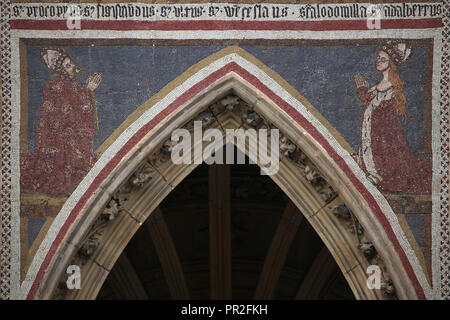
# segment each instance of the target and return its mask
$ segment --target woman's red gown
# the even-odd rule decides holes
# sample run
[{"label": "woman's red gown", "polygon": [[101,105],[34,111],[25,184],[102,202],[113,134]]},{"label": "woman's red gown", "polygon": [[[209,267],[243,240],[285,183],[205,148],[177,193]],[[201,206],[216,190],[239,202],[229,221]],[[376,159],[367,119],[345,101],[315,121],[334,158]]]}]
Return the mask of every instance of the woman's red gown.
[{"label": "woman's red gown", "polygon": [[93,151],[93,144],[97,118],[94,98],[92,92],[78,82],[60,77],[48,81],[43,93],[43,102],[40,108],[35,153],[28,153],[21,156],[21,169],[20,176],[21,188],[43,193],[54,196],[59,195],[69,195],[81,181],[96,161]]},{"label": "woman's red gown", "polygon": [[[431,193],[432,168],[431,164],[420,159],[413,154],[408,143],[395,107],[395,100],[391,98],[383,101],[376,107],[373,110],[371,114],[371,147],[373,161],[378,175],[382,178],[378,185],[382,189],[386,191],[413,194],[427,194]],[[375,98],[378,93],[376,89],[373,91],[366,88],[359,88],[358,93],[363,103],[363,115],[373,99]],[[362,169],[369,175],[365,161],[363,160],[361,147],[360,152],[360,160]]]}]

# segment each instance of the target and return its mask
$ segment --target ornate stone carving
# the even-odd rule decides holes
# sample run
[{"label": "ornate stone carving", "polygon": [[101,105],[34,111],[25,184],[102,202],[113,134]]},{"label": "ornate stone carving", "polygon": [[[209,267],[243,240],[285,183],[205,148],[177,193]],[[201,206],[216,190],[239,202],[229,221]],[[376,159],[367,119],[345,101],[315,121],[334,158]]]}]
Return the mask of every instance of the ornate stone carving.
[{"label": "ornate stone carving", "polygon": [[107,205],[102,213],[102,217],[103,217],[107,220],[113,220],[117,217],[119,216],[122,211],[121,207],[120,206],[120,201],[118,198],[114,197],[113,197]]},{"label": "ornate stone carving", "polygon": [[149,166],[144,166],[146,167],[142,169],[135,172],[130,180],[130,182],[133,186],[141,188],[148,182],[152,179],[154,172],[153,168]]},{"label": "ornate stone carving", "polygon": [[86,264],[87,260],[91,257],[100,244],[100,238],[109,221],[116,219],[123,211],[118,197],[112,197],[111,199],[96,221],[86,237],[84,241],[77,254],[80,259],[82,264]]},{"label": "ornate stone carving", "polygon": [[108,204],[102,214],[104,215],[108,215],[109,220],[111,220],[118,216],[123,208],[123,206],[129,199],[132,192],[137,189],[142,188],[153,179],[153,178],[157,173],[156,169],[147,161],[137,169],[126,182],[122,185]]},{"label": "ornate stone carving", "polygon": [[161,147],[160,150],[161,153],[166,155],[170,155],[174,147],[177,143],[178,142],[173,141],[170,139],[169,139],[165,141]]},{"label": "ornate stone carving", "polygon": [[129,179],[118,191],[115,196],[118,200],[121,205],[122,205],[127,201],[129,200],[131,192],[132,192],[133,188],[134,187],[130,181],[132,179]]},{"label": "ornate stone carving", "polygon": [[150,155],[148,159],[151,164],[155,167],[157,168],[161,166],[164,163],[170,160],[171,154],[171,152],[173,148],[176,144],[176,142],[171,140],[171,138],[170,138],[164,142],[158,150]]},{"label": "ornate stone carving", "polygon": [[257,127],[260,122],[262,121],[262,117],[255,111],[252,108],[248,107],[247,107],[245,111],[242,114],[242,118],[244,122],[248,125],[253,127]]},{"label": "ornate stone carving", "polygon": [[[217,103],[210,106],[206,110],[201,112],[196,116],[194,118],[192,121],[190,121],[183,126],[183,129],[185,129],[192,132],[194,128],[194,122],[197,121],[201,121],[202,123],[202,129],[204,129],[208,127],[216,121],[217,121],[215,114],[221,113],[219,112],[221,111],[217,109]],[[176,143],[171,144],[166,142],[166,143],[170,145],[170,149],[168,150],[170,153],[173,147]],[[214,112],[211,110],[215,110]]]},{"label": "ornate stone carving", "polygon": [[389,297],[393,297],[395,294],[395,288],[391,279],[387,278],[381,281],[381,285],[380,288],[383,292],[383,294]]},{"label": "ornate stone carving", "polygon": [[88,238],[79,250],[78,254],[84,258],[86,258],[83,260],[86,260],[90,258],[99,245],[100,243],[99,239],[95,238]]},{"label": "ornate stone carving", "polygon": [[[152,179],[157,167],[170,159],[171,152],[176,143],[169,138],[148,158],[148,162],[135,172],[125,184],[118,191],[105,208],[86,237],[75,258],[82,260],[84,265],[90,259],[100,245],[103,232],[109,222],[117,218],[123,211],[122,205],[133,188],[141,188]],[[332,213],[339,219],[343,221],[348,231],[354,234],[357,241],[355,245],[365,256],[369,263],[378,265],[382,271],[382,281],[381,288],[384,294],[390,297],[395,297],[395,290],[384,263],[378,254],[374,246],[365,233],[363,228],[357,219],[344,204],[338,204],[331,209]],[[270,129],[274,127],[251,107],[236,96],[230,95],[211,105],[206,110],[201,112],[191,121],[183,127],[189,130],[193,129],[193,121],[202,121],[202,127],[206,128],[217,120],[216,115],[225,110],[234,112],[240,116],[244,124],[253,127]],[[280,132],[280,154],[299,166],[304,176],[327,203],[334,199],[337,194],[302,150],[285,135]],[[272,190],[263,186],[255,188],[254,181],[250,186],[241,186],[233,196],[237,198],[246,198],[251,192],[268,193],[261,195],[265,198],[270,196]],[[61,283],[56,290],[55,296],[64,296]]]},{"label": "ornate stone carving", "polygon": [[282,134],[280,134],[280,138],[279,142],[280,148],[280,153],[284,156],[290,158],[293,153],[297,150],[297,146],[284,135]]},{"label": "ornate stone carving", "polygon": [[332,187],[328,184],[326,184],[320,189],[319,193],[326,203],[328,203],[334,199],[337,195],[337,194]]},{"label": "ornate stone carving", "polygon": [[303,170],[304,170],[306,166],[307,157],[298,147],[294,152],[289,154],[289,159],[293,161],[295,163]]},{"label": "ornate stone carving", "polygon": [[382,293],[387,297],[392,299],[395,298],[395,289],[392,281],[389,276],[387,269],[383,261],[377,252],[377,251],[371,240],[367,237],[363,228],[351,211],[342,203],[331,208],[332,213],[339,219],[344,221],[346,226],[351,233],[355,234],[357,243],[356,246],[360,250],[371,265],[377,265],[380,269],[382,273],[381,286]]},{"label": "ornate stone carving", "polygon": [[212,124],[216,119],[212,112],[208,111],[203,111],[196,117],[194,121],[201,121],[202,123],[202,128],[205,128]]},{"label": "ornate stone carving", "polygon": [[226,111],[226,106],[223,105],[220,100],[208,106],[208,110],[214,114],[216,116],[217,116],[222,113]]},{"label": "ornate stone carving", "polygon": [[379,254],[375,254],[372,259],[368,260],[372,265],[376,265],[380,268],[381,272],[381,276],[382,276],[380,288],[385,296],[390,299],[394,299],[396,298],[394,285],[390,277],[385,264],[383,260],[380,256]]},{"label": "ornate stone carving", "polygon": [[220,100],[220,103],[228,110],[233,110],[235,106],[239,104],[240,103],[240,99],[237,96],[231,95]]},{"label": "ornate stone carving", "polygon": [[[216,116],[226,111],[230,111],[237,112],[241,111],[239,107],[242,103],[243,101],[238,97],[234,95],[229,95],[224,98],[217,101],[208,106],[207,110],[215,116]],[[192,126],[191,122],[188,125]]]},{"label": "ornate stone carving", "polygon": [[324,178],[320,174],[318,170],[313,166],[307,157],[292,141],[288,139],[285,135],[281,134],[280,139],[280,153],[284,156],[288,158],[301,168],[305,177],[311,184],[314,188],[327,203],[334,199],[337,194]]},{"label": "ornate stone carving", "polygon": [[[126,200],[127,202],[127,196],[130,191],[130,185],[133,185],[133,180],[137,178],[133,175],[116,193],[110,200],[86,236],[82,244],[69,264],[72,265],[84,266],[95,252],[101,243],[101,237],[105,229],[111,221],[115,219],[124,212],[123,205]],[[67,294],[67,288],[65,280],[66,274],[64,273],[62,278],[55,289],[53,296],[54,299],[64,299]],[[147,164],[139,170],[141,170],[149,165]]]},{"label": "ornate stone carving", "polygon": [[[357,242],[356,245],[370,263],[379,265],[383,272],[382,289],[385,294],[391,297],[394,296],[395,291],[394,287],[383,262],[379,256],[373,244],[365,234],[363,228],[354,214],[343,204],[332,207],[332,211],[335,216],[342,220],[350,233],[354,234]],[[294,163],[299,167],[306,178],[327,204],[336,198],[337,194],[308,157],[303,153],[301,149],[284,134],[280,131],[280,154]],[[213,114],[218,114],[224,110],[232,111],[239,114],[244,124],[253,127],[264,128],[268,130],[274,128],[272,124],[268,122],[250,106],[235,96],[230,95],[219,101],[219,103],[212,104],[208,109],[213,112],[206,111],[199,114],[196,119],[206,120],[206,126],[216,119]],[[243,188],[238,190],[236,196],[245,198],[251,189]]]},{"label": "ornate stone carving", "polygon": [[363,231],[363,230],[361,226],[358,221],[350,211],[344,204],[340,204],[340,205],[333,207],[332,210],[333,214],[338,218],[345,221],[346,225],[350,232],[357,235],[361,235]]},{"label": "ornate stone carving", "polygon": [[363,236],[358,245],[358,249],[363,253],[368,260],[369,261],[377,254],[376,250],[373,244],[367,237]]},{"label": "ornate stone carving", "polygon": [[331,209],[333,213],[337,218],[342,219],[350,219],[350,211],[344,204],[340,204],[340,205],[335,206]]},{"label": "ornate stone carving", "polygon": [[305,168],[304,173],[307,180],[314,186],[319,185],[323,183],[323,179],[315,168],[309,165],[306,165]]},{"label": "ornate stone carving", "polygon": [[242,119],[242,123],[255,128],[260,126],[263,122],[263,128],[270,129],[270,126],[266,123],[265,119],[248,104],[242,100],[238,97],[233,95],[229,95],[218,102],[209,106],[209,110],[216,115],[224,111],[231,111],[239,115]]},{"label": "ornate stone carving", "polygon": [[351,220],[348,224],[348,226],[350,230],[350,232],[355,234],[358,235],[358,236],[363,234],[364,230],[360,223],[359,222],[353,214],[351,214]]},{"label": "ornate stone carving", "polygon": [[[313,187],[320,195],[324,200],[327,203],[334,199],[337,195],[337,194],[324,178],[321,176],[316,168],[308,164],[304,168],[304,172],[306,179],[310,182]],[[306,162],[306,157],[302,160]]]}]

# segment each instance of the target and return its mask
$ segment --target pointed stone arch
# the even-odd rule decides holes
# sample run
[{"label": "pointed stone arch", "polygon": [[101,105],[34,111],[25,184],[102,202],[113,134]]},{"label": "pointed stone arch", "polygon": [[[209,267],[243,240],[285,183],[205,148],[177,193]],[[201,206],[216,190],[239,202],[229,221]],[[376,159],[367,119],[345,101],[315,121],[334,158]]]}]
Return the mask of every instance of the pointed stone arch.
[{"label": "pointed stone arch", "polygon": [[[113,265],[135,232],[161,201],[195,168],[196,164],[177,166],[170,161],[167,142],[173,130],[185,126],[197,118],[212,115],[210,126],[220,129],[263,125],[246,121],[245,115],[253,111],[267,124],[280,129],[282,134],[280,170],[272,178],[306,217],[334,257],[355,295],[359,299],[382,299],[386,297],[381,290],[369,290],[366,284],[366,267],[371,264],[379,264],[384,272],[384,291],[392,293],[392,283],[400,299],[424,299],[429,293],[423,271],[398,224],[394,214],[384,198],[367,180],[352,158],[342,138],[304,99],[269,69],[241,49],[230,47],[206,59],[180,77],[177,86],[169,85],[170,90],[159,94],[153,105],[134,116],[134,120],[113,142],[67,202],[58,216],[32,265],[23,287],[26,297],[43,299],[61,296],[68,298],[94,299]],[[81,290],[68,292],[63,281],[67,265],[74,263],[82,265],[83,283]],[[238,96],[243,102],[236,111],[234,106],[224,107],[222,111],[214,110],[224,98],[231,95]]]}]

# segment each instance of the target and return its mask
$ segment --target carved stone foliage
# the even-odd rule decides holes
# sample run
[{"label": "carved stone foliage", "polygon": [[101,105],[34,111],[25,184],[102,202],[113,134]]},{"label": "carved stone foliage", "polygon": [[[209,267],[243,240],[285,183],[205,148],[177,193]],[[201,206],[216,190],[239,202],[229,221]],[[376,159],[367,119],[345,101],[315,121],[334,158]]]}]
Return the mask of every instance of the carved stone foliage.
[{"label": "carved stone foliage", "polygon": [[[69,265],[77,265],[81,267],[84,266],[93,255],[101,243],[104,232],[112,220],[117,219],[125,210],[123,206],[126,201],[128,201],[130,193],[135,189],[143,188],[148,183],[151,181],[156,171],[149,163],[146,162],[139,167],[119,189],[107,204],[89,231],[82,242],[82,244],[71,261]],[[67,294],[66,274],[65,273],[55,289],[53,296],[54,299],[64,299]]]},{"label": "carved stone foliage", "polygon": [[96,221],[86,237],[84,241],[77,254],[81,261],[82,265],[86,264],[87,260],[91,257],[100,244],[100,239],[103,233],[109,222],[117,218],[121,214],[123,213],[122,205],[118,196],[113,196],[104,209],[100,216]]},{"label": "carved stone foliage", "polygon": [[267,125],[267,121],[247,103],[236,96],[230,95],[209,106],[209,110],[216,116],[224,112],[232,112],[240,117],[243,125],[246,125],[254,128],[261,127],[261,125]]},{"label": "carved stone foliage", "polygon": [[284,157],[288,159],[298,166],[305,177],[311,184],[316,191],[318,192],[325,202],[329,202],[335,198],[337,194],[336,193],[331,186],[322,176],[319,171],[314,165],[311,160],[307,157],[305,153],[286,136],[280,132],[280,154]]},{"label": "carved stone foliage", "polygon": [[[395,298],[395,289],[389,275],[384,263],[356,217],[343,203],[333,207],[331,212],[345,224],[350,233],[354,234],[356,239],[355,245],[363,254],[370,263],[378,265],[382,272],[383,278],[381,282],[381,288],[386,296],[390,298]],[[301,149],[282,132],[280,132],[279,149],[280,147],[280,155],[298,166],[305,178],[320,195],[327,204],[337,198],[337,194],[319,171],[314,164]],[[241,113],[241,117],[246,124],[253,126],[264,126],[268,129],[274,127],[254,110],[244,103],[245,107]],[[231,99],[225,101],[236,101]],[[236,108],[230,106],[228,109]]]},{"label": "carved stone foliage", "polygon": [[289,140],[286,136],[282,135],[281,134],[279,143],[280,147],[280,154],[286,157],[290,158],[297,149],[297,146]]},{"label": "carved stone foliage", "polygon": [[[355,245],[363,254],[370,263],[378,265],[382,272],[381,288],[383,292],[388,298],[395,298],[395,290],[384,263],[356,217],[343,203],[333,207],[331,212],[343,222],[350,233],[354,234],[356,241]],[[288,159],[298,166],[305,178],[320,195],[326,203],[329,203],[337,197],[337,194],[319,171],[314,164],[301,149],[282,132],[280,132],[279,149],[281,156]],[[269,123],[249,105],[235,97],[228,97],[221,100],[219,106],[215,105],[212,109],[224,106],[226,110],[232,111],[240,114],[242,121],[249,126],[254,127],[265,127],[269,129],[273,127],[273,124]]]},{"label": "carved stone foliage", "polygon": [[246,125],[254,128],[261,127],[261,125],[266,125],[267,127],[267,121],[258,113],[254,110],[254,108],[245,103],[243,103],[243,105],[240,111],[240,116],[243,124],[247,124]]},{"label": "carved stone foliage", "polygon": [[[149,163],[146,162],[138,168],[131,176],[119,189],[106,205],[100,216],[96,221],[87,236],[83,244],[80,248],[78,255],[82,259],[83,265],[90,258],[99,245],[101,236],[104,230],[107,226],[109,222],[115,219],[124,212],[123,204],[128,201],[130,193],[135,189],[138,189],[143,187],[150,182],[156,171]],[[170,147],[166,144],[160,149],[166,150]]]},{"label": "carved stone foliage", "polygon": [[[185,129],[189,131],[192,131],[194,127],[194,122],[199,121],[201,121],[202,125],[202,129],[204,129],[216,122],[216,118],[213,112],[208,108],[207,110],[201,112],[190,121],[183,126],[183,129]],[[170,140],[171,139],[167,140],[170,141]]]},{"label": "carved stone foliage", "polygon": [[382,276],[380,289],[381,289],[384,295],[390,298],[396,298],[394,285],[391,279],[387,270],[386,266],[381,258],[378,254],[375,254],[371,261],[371,264],[379,266],[382,272],[383,278]]},{"label": "carved stone foliage", "polygon": [[[101,241],[101,237],[103,234],[105,229],[110,222],[118,217],[123,211],[119,197],[113,196],[104,209],[82,242],[82,244],[69,264],[70,265],[78,265],[80,268],[86,264],[100,245]],[[53,299],[64,299],[68,293],[67,283],[66,282],[67,274],[64,273],[56,287],[53,294]]]},{"label": "carved stone foliage", "polygon": [[[149,155],[144,163],[119,189],[106,206],[87,235],[71,264],[77,264],[81,262],[82,266],[91,258],[101,243],[102,234],[110,222],[120,216],[124,211],[123,205],[129,198],[130,193],[136,188],[142,188],[152,180],[159,167],[170,160],[172,150],[176,144],[169,136],[156,150]],[[269,130],[275,128],[274,124],[269,122],[249,104],[234,95],[230,95],[210,105],[204,110],[199,113],[190,121],[182,127],[186,130],[193,131],[194,121],[202,121],[202,129],[207,128],[217,121],[219,115],[224,112],[232,112],[240,118],[244,127],[264,128]],[[337,194],[312,161],[287,135],[280,130],[279,145],[280,156],[295,165],[312,187],[322,198],[327,205],[337,198]],[[382,271],[382,283],[381,288],[386,296],[390,298],[395,298],[395,290],[384,263],[356,217],[343,203],[330,208],[333,213],[355,237],[355,245],[362,253],[370,264],[378,265]],[[244,183],[234,188],[235,192],[232,196],[237,199],[245,199],[252,192],[261,192],[266,190],[270,193],[271,189],[263,185],[256,187],[253,180],[248,186]],[[64,297],[65,280],[57,286],[54,297]],[[183,198],[188,199],[197,195],[192,195],[190,190],[180,190],[181,194],[176,195],[178,199]],[[260,194],[265,199],[270,198],[271,194]],[[274,195],[279,198],[279,194]]]},{"label": "carved stone foliage", "polygon": [[358,245],[359,250],[361,250],[368,260],[371,260],[376,254],[377,253],[375,248],[371,241],[366,237],[364,235],[360,241],[360,242]]},{"label": "carved stone foliage", "polygon": [[236,112],[236,110],[238,110],[240,105],[244,103],[240,98],[234,95],[229,95],[215,102],[209,106],[208,105],[208,110],[214,114],[216,116],[222,113],[227,111],[231,111]]},{"label": "carved stone foliage", "polygon": [[241,100],[240,101],[239,97],[232,95],[230,95],[221,100],[220,103],[228,110],[233,110],[235,106],[239,104]]},{"label": "carved stone foliage", "polygon": [[[143,188],[146,185],[151,182],[154,177],[158,174],[156,170],[149,162],[149,160],[147,160],[137,169],[119,189],[115,194],[115,198],[118,200],[117,205],[121,204],[122,205],[129,200],[131,194],[134,190]],[[109,210],[108,205],[105,210]]]},{"label": "carved stone foliage", "polygon": [[135,172],[129,180],[129,183],[133,186],[139,188],[141,188],[146,184],[151,181],[155,173],[155,169],[148,164],[147,163]]},{"label": "carved stone foliage", "polygon": [[248,108],[242,115],[242,119],[246,122],[245,123],[253,127],[255,127],[263,120],[261,116],[256,112],[252,109]]},{"label": "carved stone foliage", "polygon": [[371,265],[375,265],[380,268],[382,276],[380,288],[385,296],[392,299],[395,299],[395,289],[392,280],[391,280],[385,264],[381,258],[372,242],[367,236],[364,229],[360,224],[352,212],[343,204],[339,204],[331,208],[332,212],[339,220],[343,221],[351,233],[355,234],[357,243],[356,244],[357,248],[361,251]]},{"label": "carved stone foliage", "polygon": [[338,195],[333,189],[331,185],[326,181],[315,167],[305,157],[302,163],[309,163],[304,166],[304,174],[306,179],[310,182],[313,187],[320,195],[326,203],[331,201]]},{"label": "carved stone foliage", "polygon": [[201,112],[194,120],[195,121],[201,121],[203,129],[204,128],[206,128],[216,121],[216,119],[212,112],[208,111],[203,111],[205,112]]},{"label": "carved stone foliage", "polygon": [[[279,149],[280,155],[288,159],[297,165],[302,171],[305,177],[311,184],[314,188],[327,203],[334,199],[337,195],[331,186],[322,176],[312,162],[301,149],[284,134],[280,131]],[[255,128],[261,128],[268,129],[277,128],[271,123],[270,123],[250,105],[236,96],[230,95],[209,106],[207,110],[199,114],[195,119],[205,119],[208,125],[215,120],[215,117],[223,112],[232,112],[240,116],[243,125],[249,126]],[[191,121],[188,126],[192,125]],[[214,119],[210,116],[213,115]]]},{"label": "carved stone foliage", "polygon": [[148,158],[150,164],[157,168],[161,167],[161,165],[168,161],[170,161],[171,157],[171,152],[173,148],[176,144],[176,142],[171,140],[171,138],[169,138],[161,145],[159,149],[151,154]]}]

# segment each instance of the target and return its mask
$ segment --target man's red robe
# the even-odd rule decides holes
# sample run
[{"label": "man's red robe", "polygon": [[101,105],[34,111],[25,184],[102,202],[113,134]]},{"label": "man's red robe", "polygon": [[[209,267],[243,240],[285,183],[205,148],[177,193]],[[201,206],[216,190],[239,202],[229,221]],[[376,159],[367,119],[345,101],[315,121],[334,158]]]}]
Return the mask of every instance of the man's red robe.
[{"label": "man's red robe", "polygon": [[93,144],[97,121],[95,102],[92,92],[77,82],[60,76],[55,79],[48,81],[43,93],[43,102],[40,109],[36,141],[35,153],[27,153],[21,157],[21,188],[39,192],[54,196],[59,195],[69,195],[81,181],[96,161],[93,151]]}]

